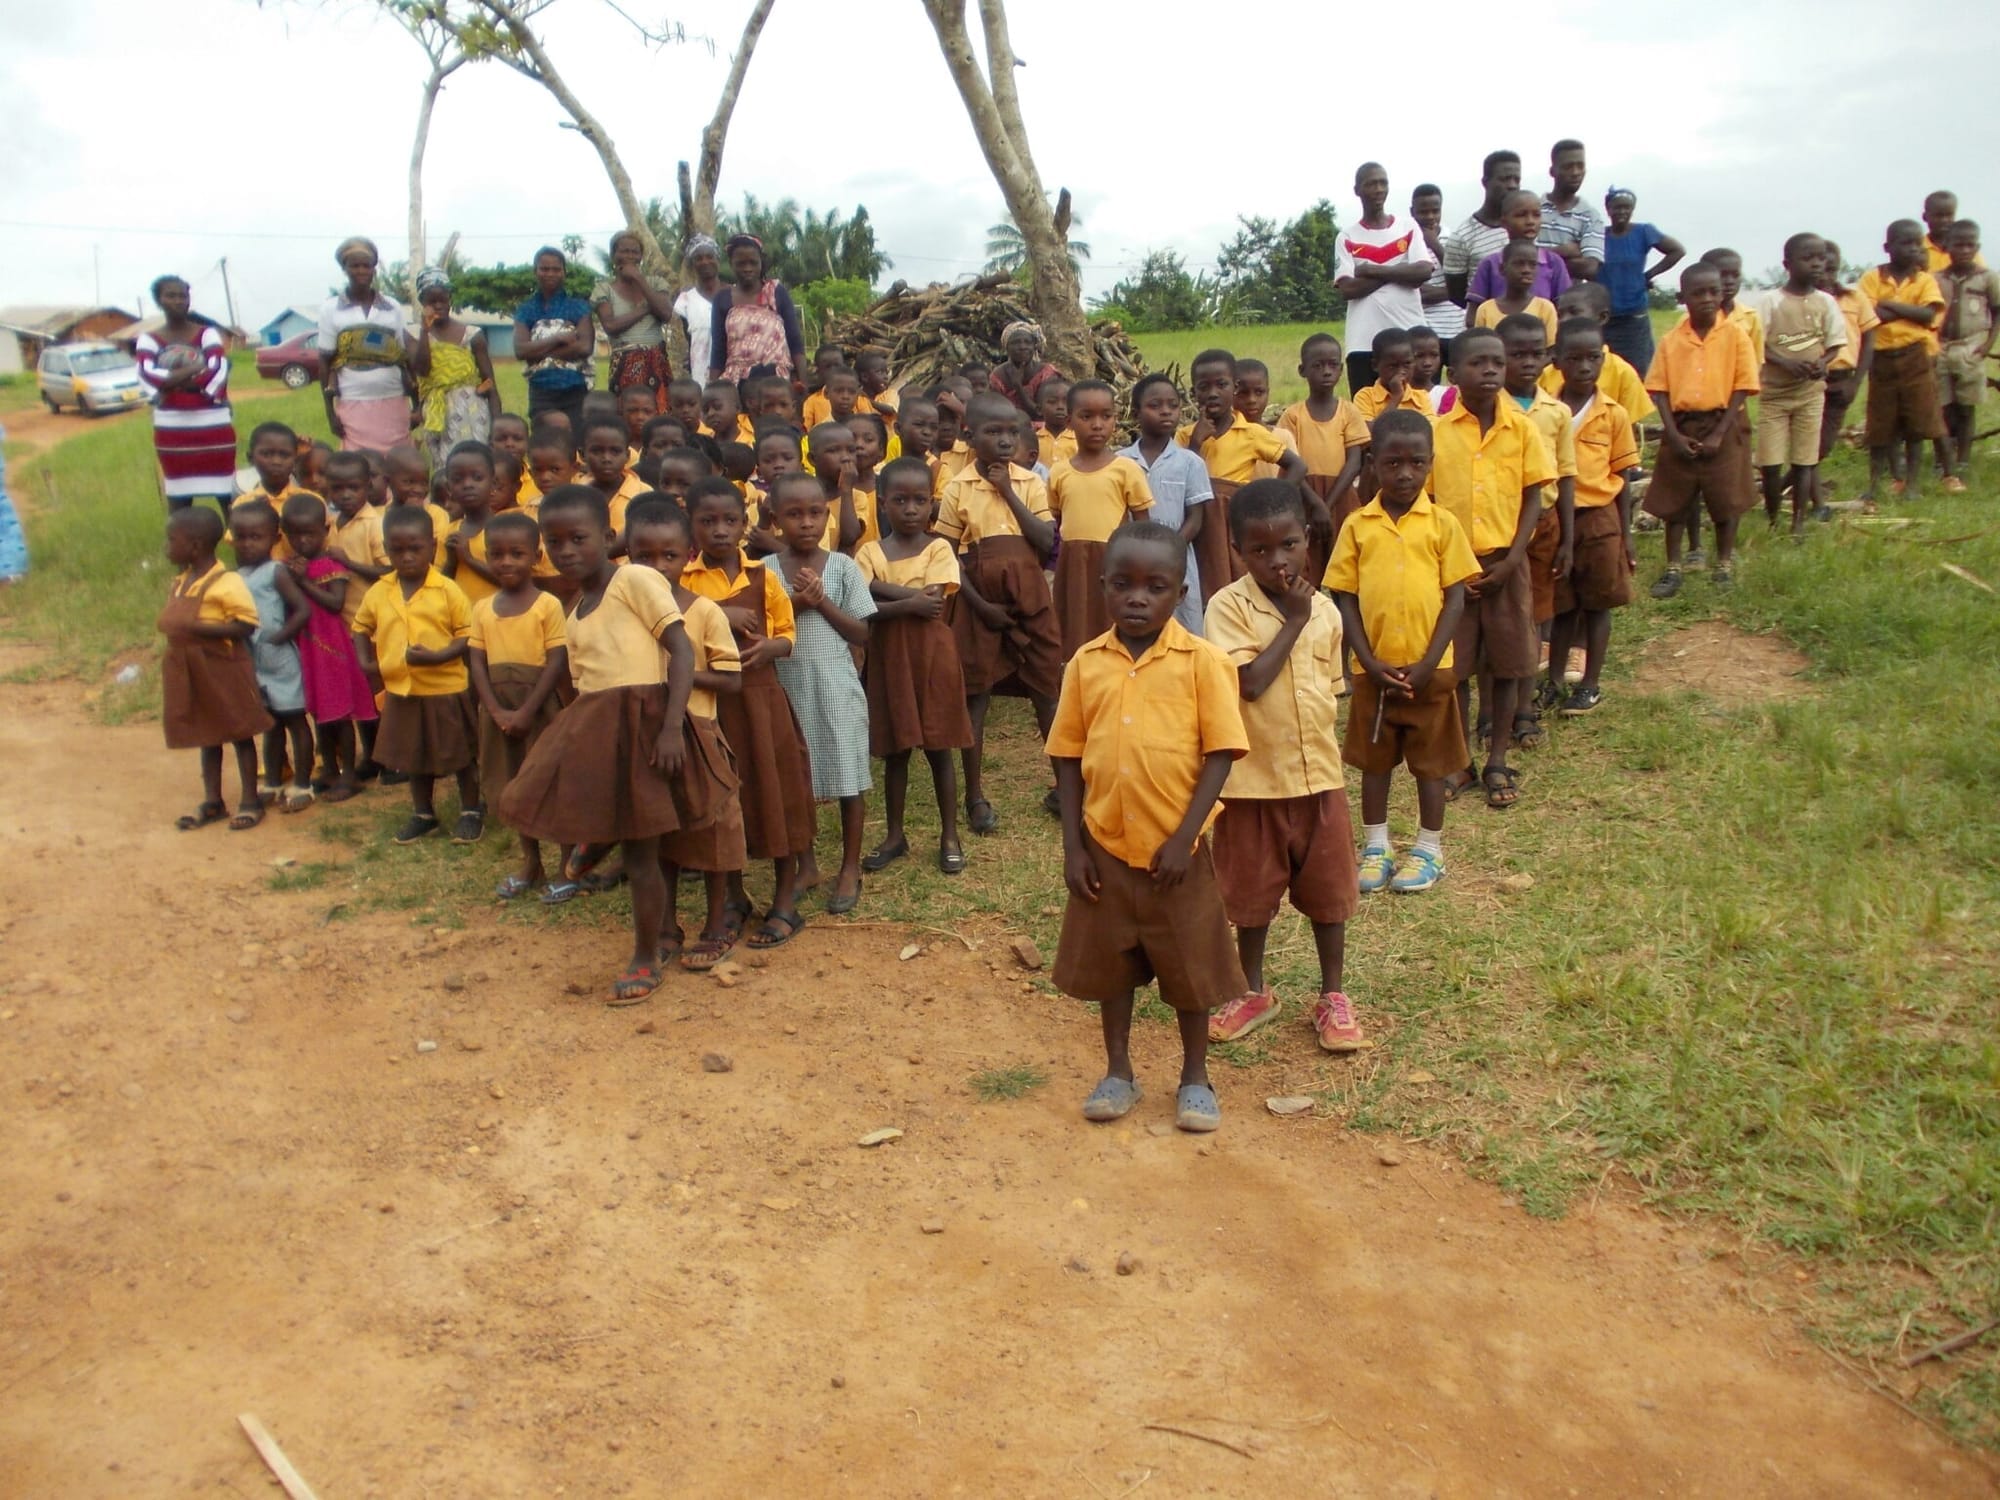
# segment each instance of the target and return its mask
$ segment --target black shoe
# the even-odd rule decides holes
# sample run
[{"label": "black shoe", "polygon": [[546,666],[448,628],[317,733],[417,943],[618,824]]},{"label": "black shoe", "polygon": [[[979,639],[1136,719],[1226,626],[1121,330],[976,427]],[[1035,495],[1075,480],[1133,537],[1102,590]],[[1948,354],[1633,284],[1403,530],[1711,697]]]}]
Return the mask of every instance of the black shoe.
[{"label": "black shoe", "polygon": [[1680,592],[1682,585],[1682,574],[1679,568],[1668,568],[1650,589],[1652,598],[1663,600],[1672,598]]},{"label": "black shoe", "polygon": [[1594,711],[1602,701],[1602,690],[1594,685],[1580,685],[1571,692],[1560,707],[1559,714],[1563,717],[1581,717]]}]

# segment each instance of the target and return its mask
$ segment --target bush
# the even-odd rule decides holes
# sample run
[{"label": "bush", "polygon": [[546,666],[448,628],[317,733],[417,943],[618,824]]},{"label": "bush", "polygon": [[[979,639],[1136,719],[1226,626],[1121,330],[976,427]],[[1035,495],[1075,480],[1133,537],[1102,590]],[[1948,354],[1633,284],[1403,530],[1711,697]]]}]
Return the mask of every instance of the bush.
[{"label": "bush", "polygon": [[828,313],[851,317],[863,313],[876,295],[868,282],[852,278],[823,278],[800,286],[791,286],[789,290],[800,312],[808,345],[817,344]]}]

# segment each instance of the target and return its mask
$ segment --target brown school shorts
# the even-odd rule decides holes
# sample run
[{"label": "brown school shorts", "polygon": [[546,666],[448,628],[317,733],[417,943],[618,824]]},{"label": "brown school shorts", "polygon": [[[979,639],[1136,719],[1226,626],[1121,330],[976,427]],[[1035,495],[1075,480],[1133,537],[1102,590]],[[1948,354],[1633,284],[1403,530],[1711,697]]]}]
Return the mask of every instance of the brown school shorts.
[{"label": "brown school shorts", "polygon": [[[1539,640],[1536,628],[1529,559],[1525,558],[1496,590],[1474,597],[1469,587],[1451,649],[1459,681],[1469,680],[1476,672],[1486,671],[1501,679],[1532,679],[1539,669]],[[1502,550],[1477,557],[1482,570],[1489,569],[1507,555]]]},{"label": "brown school shorts", "polygon": [[1174,888],[1158,889],[1146,870],[1133,868],[1100,848],[1085,831],[1083,837],[1099,874],[1100,888],[1096,902],[1069,896],[1052,975],[1059,989],[1080,1000],[1099,1003],[1115,1001],[1157,977],[1161,999],[1176,1012],[1206,1012],[1245,992],[1246,985],[1218,889],[1209,840],[1198,840],[1186,877]]},{"label": "brown school shorts", "polygon": [[1238,928],[1266,928],[1279,912],[1281,900],[1289,893],[1293,906],[1315,924],[1340,924],[1350,919],[1358,902],[1358,869],[1348,798],[1343,788],[1293,798],[1226,801],[1213,831],[1215,867],[1228,920]]},{"label": "brown school shorts", "polygon": [[[1666,441],[1661,444],[1655,473],[1641,508],[1664,521],[1682,520],[1696,503],[1705,504],[1710,517],[1718,524],[1739,518],[1756,503],[1757,494],[1750,462],[1749,442],[1743,421],[1736,421],[1716,454],[1698,459],[1681,458]],[[1724,410],[1676,412],[1675,423],[1685,437],[1705,440],[1725,418]]]},{"label": "brown school shorts", "polygon": [[1524,567],[1529,579],[1533,621],[1538,627],[1552,619],[1555,613],[1556,578],[1554,564],[1560,540],[1560,522],[1556,511],[1551,507],[1542,509],[1526,550]]},{"label": "brown school shorts", "polygon": [[1555,608],[1560,615],[1577,610],[1600,611],[1623,607],[1631,602],[1632,565],[1628,562],[1623,525],[1616,503],[1575,510],[1573,564],[1569,575],[1556,579]]},{"label": "brown school shorts", "polygon": [[1445,778],[1467,767],[1469,756],[1454,680],[1450,672],[1440,668],[1424,691],[1413,699],[1390,696],[1383,706],[1379,732],[1374,732],[1377,706],[1384,703],[1379,687],[1364,673],[1356,673],[1348,707],[1348,721],[1342,748],[1344,762],[1366,774],[1388,774],[1401,764],[1420,780]]},{"label": "brown school shorts", "polygon": [[1876,348],[1868,382],[1865,440],[1869,447],[1883,447],[1898,441],[1934,439],[1944,435],[1934,360],[1927,347],[1920,344],[1887,350]]}]

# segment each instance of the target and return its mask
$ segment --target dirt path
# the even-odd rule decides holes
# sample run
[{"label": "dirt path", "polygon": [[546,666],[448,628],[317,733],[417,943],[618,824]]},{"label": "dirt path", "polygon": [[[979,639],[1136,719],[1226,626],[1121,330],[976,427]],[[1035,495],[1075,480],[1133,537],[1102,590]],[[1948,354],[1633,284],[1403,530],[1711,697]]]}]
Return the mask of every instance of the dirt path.
[{"label": "dirt path", "polygon": [[[168,828],[190,793],[192,758],[161,752],[156,729],[88,725],[68,688],[0,687],[0,1132],[0,1465],[11,1493],[73,1497],[267,1492],[234,1416],[255,1411],[324,1497],[716,1494],[1333,1495],[1991,1495],[1990,1470],[1859,1388],[1785,1326],[1747,1309],[1734,1278],[1652,1217],[1607,1206],[1549,1225],[1419,1151],[1265,1114],[1243,1084],[1224,1080],[1225,1132],[1206,1143],[1167,1130],[1171,1036],[1152,1027],[1140,1046],[1150,1097],[1127,1128],[1087,1129],[1074,1111],[1096,1068],[1095,1028],[1060,999],[1024,993],[995,940],[897,962],[902,933],[819,925],[733,988],[684,980],[643,1010],[612,1012],[565,982],[608,970],[616,932],[501,929],[483,910],[449,933],[378,915],[322,927],[330,892],[268,893],[270,861],[326,850],[289,821],[247,835]],[[1052,1082],[1018,1102],[978,1103],[964,1081],[982,1067],[1032,1061]],[[872,1151],[855,1140],[883,1124],[906,1135]]]}]

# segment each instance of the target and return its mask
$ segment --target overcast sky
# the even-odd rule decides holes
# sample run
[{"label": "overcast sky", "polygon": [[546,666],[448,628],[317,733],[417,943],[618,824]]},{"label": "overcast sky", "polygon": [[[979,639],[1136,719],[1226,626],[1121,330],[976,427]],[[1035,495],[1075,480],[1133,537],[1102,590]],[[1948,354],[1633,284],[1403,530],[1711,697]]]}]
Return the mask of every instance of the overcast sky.
[{"label": "overcast sky", "polygon": [[[1174,0],[1012,0],[1009,11],[1032,146],[1051,187],[1069,185],[1093,251],[1085,291],[1100,293],[1152,248],[1173,248],[1203,268],[1243,214],[1287,219],[1324,195],[1349,219],[1353,165],[1370,157],[1388,166],[1396,208],[1424,178],[1443,185],[1448,224],[1475,208],[1480,157],[1500,145],[1522,153],[1527,185],[1545,188],[1548,143],[1574,133],[1590,145],[1590,200],[1615,183],[1638,191],[1641,214],[1690,246],[1739,247],[1754,274],[1800,228],[1834,235],[1854,261],[1876,253],[1889,218],[1917,213],[1926,190],[1948,185],[2000,241],[2000,113],[1989,96],[1938,93],[2000,47],[2000,6],[1964,5],[1900,27],[1860,4],[1697,7],[1695,11],[1543,0],[1502,40],[1489,36],[1503,12],[1471,0],[1375,8],[1381,20],[1356,23],[1347,7],[1298,2],[1223,12]],[[331,249],[346,233],[369,233],[390,261],[406,254],[406,163],[425,65],[417,47],[366,3],[229,0],[0,0],[0,145],[9,181],[0,199],[0,304],[109,302],[134,310],[152,277],[171,270],[192,280],[199,309],[224,315],[218,260],[227,256],[240,320],[252,329],[288,303],[317,303],[335,278]],[[917,283],[976,271],[1001,204],[917,0],[779,0],[753,61],[727,146],[721,196],[793,197],[822,209],[866,203],[897,276]],[[490,63],[456,75],[438,105],[425,178],[432,249],[454,228],[474,262],[516,261],[569,232],[601,243],[620,219],[595,155],[542,90]],[[602,0],[557,0],[542,25],[552,56],[616,141],[642,195],[673,193],[675,161],[695,155],[748,0],[671,14],[716,42],[649,49]],[[632,16],[659,15],[646,0],[620,0]]]}]

